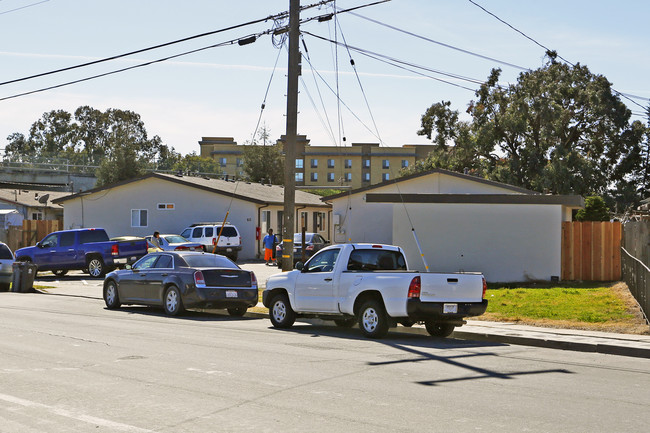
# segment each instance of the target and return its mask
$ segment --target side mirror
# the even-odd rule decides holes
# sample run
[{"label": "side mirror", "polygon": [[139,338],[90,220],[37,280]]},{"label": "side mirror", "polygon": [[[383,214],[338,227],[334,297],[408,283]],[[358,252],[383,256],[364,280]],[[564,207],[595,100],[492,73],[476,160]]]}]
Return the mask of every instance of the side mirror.
[{"label": "side mirror", "polygon": [[305,270],[304,269],[304,263],[300,261],[299,261],[295,264],[294,269],[301,271]]},{"label": "side mirror", "polygon": [[132,270],[132,266],[130,264],[126,264],[128,265],[125,265],[125,269],[130,270]]},{"label": "side mirror", "polygon": [[36,243],[36,247],[41,248],[43,248],[43,246],[40,241]]}]

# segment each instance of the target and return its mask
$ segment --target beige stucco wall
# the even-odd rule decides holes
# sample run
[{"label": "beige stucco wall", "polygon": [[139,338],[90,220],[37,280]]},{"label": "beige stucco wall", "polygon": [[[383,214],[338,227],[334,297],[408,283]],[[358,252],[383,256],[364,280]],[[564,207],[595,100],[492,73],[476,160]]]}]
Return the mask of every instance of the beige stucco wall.
[{"label": "beige stucco wall", "polygon": [[[483,273],[488,281],[495,282],[546,280],[561,274],[561,226],[563,210],[561,205],[429,204],[408,204],[408,211],[430,270],[443,272],[478,271]],[[410,267],[421,270],[425,269],[416,244],[403,206],[396,204],[394,208],[394,220],[402,222],[393,226],[393,242],[405,249]]]}]

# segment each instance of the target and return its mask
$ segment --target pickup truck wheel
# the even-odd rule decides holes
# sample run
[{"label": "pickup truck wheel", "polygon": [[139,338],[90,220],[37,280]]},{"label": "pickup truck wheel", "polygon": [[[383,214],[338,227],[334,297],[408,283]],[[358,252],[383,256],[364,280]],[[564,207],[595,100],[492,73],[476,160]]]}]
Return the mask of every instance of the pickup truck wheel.
[{"label": "pickup truck wheel", "polygon": [[105,284],[104,289],[103,295],[105,303],[108,309],[118,309],[121,305],[118,292],[117,285],[112,279]]},{"label": "pickup truck wheel", "polygon": [[228,308],[227,310],[229,314],[230,315],[234,317],[240,317],[244,316],[248,308],[244,307],[235,307],[233,308]]},{"label": "pickup truck wheel", "polygon": [[68,270],[53,270],[52,272],[55,276],[60,277],[65,276],[68,272]]},{"label": "pickup truck wheel", "polygon": [[97,257],[91,257],[88,263],[88,273],[93,277],[102,277],[106,274],[105,266],[101,258]]},{"label": "pickup truck wheel", "polygon": [[353,318],[338,319],[334,320],[334,324],[335,323],[337,327],[345,328],[349,328],[353,327],[356,322],[356,318],[352,317]]},{"label": "pickup truck wheel", "polygon": [[172,285],[167,290],[165,293],[164,300],[163,304],[165,313],[171,316],[177,316],[181,314],[184,310],[180,292],[178,288]]},{"label": "pickup truck wheel", "polygon": [[359,321],[359,326],[365,336],[369,338],[379,338],[383,337],[388,333],[389,325],[385,310],[382,304],[376,300],[369,300],[363,304],[360,310],[358,319]]},{"label": "pickup truck wheel", "polygon": [[425,321],[425,327],[427,331],[431,336],[438,337],[446,337],[450,335],[454,331],[455,325],[445,323],[429,321]]},{"label": "pickup truck wheel", "polygon": [[296,317],[295,313],[291,307],[288,298],[286,294],[279,294],[274,297],[271,303],[270,314],[270,319],[274,327],[279,328],[289,328],[294,324]]}]

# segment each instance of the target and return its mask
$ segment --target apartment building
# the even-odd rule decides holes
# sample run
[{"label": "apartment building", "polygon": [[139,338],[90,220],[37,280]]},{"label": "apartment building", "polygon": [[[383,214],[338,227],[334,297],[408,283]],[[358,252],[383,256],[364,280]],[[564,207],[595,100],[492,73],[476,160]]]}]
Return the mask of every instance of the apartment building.
[{"label": "apartment building", "polygon": [[[306,136],[300,135],[297,142],[295,171],[296,179],[296,186],[323,187],[331,187],[344,186],[354,188],[363,187],[393,179],[398,176],[401,169],[409,167],[417,161],[424,159],[433,148],[433,145],[404,145],[400,147],[381,146],[377,143],[353,143],[349,146],[327,146],[311,145]],[[205,137],[199,142],[201,157],[211,157],[218,161],[223,169],[223,174],[236,177],[243,177],[243,159],[242,146],[237,144],[232,137]],[[285,140],[284,135],[274,144],[282,146]]]}]

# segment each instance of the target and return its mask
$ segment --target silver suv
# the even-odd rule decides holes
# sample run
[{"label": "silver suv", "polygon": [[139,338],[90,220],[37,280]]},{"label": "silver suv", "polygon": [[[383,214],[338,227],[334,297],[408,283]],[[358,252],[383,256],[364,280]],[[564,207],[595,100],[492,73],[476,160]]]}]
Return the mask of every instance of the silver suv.
[{"label": "silver suv", "polygon": [[227,256],[232,260],[236,261],[238,257],[238,253],[242,248],[241,236],[236,226],[229,223],[224,224],[220,223],[206,223],[197,223],[193,224],[182,231],[181,236],[187,239],[191,242],[196,242],[202,244],[205,252],[213,252]]}]

